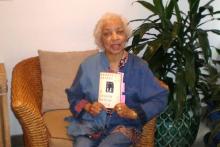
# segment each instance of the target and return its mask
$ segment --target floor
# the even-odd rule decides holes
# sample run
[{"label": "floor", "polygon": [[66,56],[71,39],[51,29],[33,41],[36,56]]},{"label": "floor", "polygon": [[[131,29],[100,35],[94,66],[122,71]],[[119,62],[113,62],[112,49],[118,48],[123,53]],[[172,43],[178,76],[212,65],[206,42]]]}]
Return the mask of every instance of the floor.
[{"label": "floor", "polygon": [[12,136],[11,139],[11,147],[24,147],[23,140],[23,136],[21,135],[14,135],[16,136]]}]

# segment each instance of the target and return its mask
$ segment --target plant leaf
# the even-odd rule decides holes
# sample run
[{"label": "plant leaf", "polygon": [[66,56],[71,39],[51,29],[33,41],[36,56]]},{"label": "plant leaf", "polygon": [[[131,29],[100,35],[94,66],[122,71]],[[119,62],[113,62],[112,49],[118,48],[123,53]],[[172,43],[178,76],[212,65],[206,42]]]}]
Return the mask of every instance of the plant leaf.
[{"label": "plant leaf", "polygon": [[155,56],[154,55],[161,46],[162,38],[157,38],[157,39],[150,42],[148,44],[146,51],[143,56],[143,58],[147,61],[151,59],[151,57]]},{"label": "plant leaf", "polygon": [[134,47],[132,50],[134,54],[137,54],[145,48],[146,44],[147,43],[142,43],[144,44],[139,44],[135,46]]},{"label": "plant leaf", "polygon": [[175,22],[174,22],[172,30],[172,38],[174,38],[178,37],[179,32],[181,27],[181,23]]},{"label": "plant leaf", "polygon": [[195,70],[195,60],[193,54],[194,53],[190,50],[189,46],[188,48],[184,49],[185,62],[186,74],[186,82],[192,90],[194,88],[195,84],[196,77]]},{"label": "plant leaf", "polygon": [[215,34],[220,35],[220,30],[214,29],[210,29],[212,30],[206,30],[207,32],[211,32]]},{"label": "plant leaf", "polygon": [[215,47],[215,49],[220,56],[220,49]]},{"label": "plant leaf", "polygon": [[176,1],[177,0],[172,1],[174,2],[175,10],[177,21],[179,23],[181,23],[181,15],[179,7]]},{"label": "plant leaf", "polygon": [[[162,1],[163,0],[153,0],[153,4],[154,3],[156,10],[157,8],[158,15],[163,16],[164,16],[164,7]],[[162,20],[164,17],[161,17]]]},{"label": "plant leaf", "polygon": [[216,0],[211,0],[204,5],[204,6],[208,6],[213,2]]},{"label": "plant leaf", "polygon": [[196,14],[197,11],[199,6],[200,0],[188,0],[189,5],[190,9],[190,13],[192,14]]},{"label": "plant leaf", "polygon": [[138,34],[140,37],[141,39],[145,33],[151,29],[156,28],[156,24],[154,23],[144,23],[140,25],[137,30],[135,30],[133,34],[134,36]]},{"label": "plant leaf", "polygon": [[173,12],[174,6],[173,0],[170,0],[170,4],[169,2],[167,9],[166,7],[166,17],[169,21],[170,20]]},{"label": "plant leaf", "polygon": [[150,3],[145,1],[141,1],[139,0],[135,2],[139,3],[146,8],[151,11],[152,11],[152,13],[158,14],[158,12],[154,5],[153,5]]},{"label": "plant leaf", "polygon": [[199,29],[197,32],[198,37],[199,41],[199,44],[203,51],[204,55],[204,56],[206,63],[208,63],[208,59],[211,57],[211,53],[208,37],[208,35],[206,31]]},{"label": "plant leaf", "polygon": [[212,15],[220,14],[220,11],[216,11],[212,13],[214,14]]},{"label": "plant leaf", "polygon": [[186,99],[186,88],[185,77],[185,73],[182,69],[181,65],[179,65],[178,68],[176,76],[176,97],[177,103],[176,101],[177,107],[177,117],[180,116],[181,112],[182,114],[184,104]]},{"label": "plant leaf", "polygon": [[201,6],[199,9],[200,14],[201,13],[205,11],[206,10],[210,11],[208,12],[210,13],[208,14],[213,16],[213,7],[208,5],[206,6]]}]

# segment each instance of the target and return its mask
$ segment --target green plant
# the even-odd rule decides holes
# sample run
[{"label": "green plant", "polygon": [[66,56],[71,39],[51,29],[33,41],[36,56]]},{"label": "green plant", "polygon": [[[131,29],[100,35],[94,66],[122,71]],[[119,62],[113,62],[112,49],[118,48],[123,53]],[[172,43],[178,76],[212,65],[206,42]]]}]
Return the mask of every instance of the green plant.
[{"label": "green plant", "polygon": [[215,109],[213,111],[219,110],[220,106],[220,86],[217,82],[220,76],[219,72],[217,71],[217,67],[220,62],[213,59],[213,52],[215,51],[219,56],[220,50],[209,43],[209,34],[213,33],[220,36],[220,30],[216,29],[208,29],[203,25],[207,25],[214,21],[219,21],[220,19],[216,17],[220,12],[220,11],[214,11],[213,5],[211,5],[214,0],[208,0],[207,4],[201,5],[199,0],[191,0],[185,1],[188,5],[187,13],[181,9],[180,4],[180,0],[166,0],[168,1],[161,0],[141,1],[139,0],[135,3],[139,3],[152,13],[146,17],[147,18],[134,20],[130,22],[141,22],[141,25],[136,28],[133,33],[132,44],[126,49],[136,54],[143,50],[143,54],[142,58],[148,62],[150,67],[156,76],[167,83],[170,89],[169,103],[176,111],[177,118],[182,113],[183,107],[187,100],[192,99],[191,104],[193,105],[194,111],[198,117],[200,114],[201,100],[205,102],[210,101],[215,104]]}]

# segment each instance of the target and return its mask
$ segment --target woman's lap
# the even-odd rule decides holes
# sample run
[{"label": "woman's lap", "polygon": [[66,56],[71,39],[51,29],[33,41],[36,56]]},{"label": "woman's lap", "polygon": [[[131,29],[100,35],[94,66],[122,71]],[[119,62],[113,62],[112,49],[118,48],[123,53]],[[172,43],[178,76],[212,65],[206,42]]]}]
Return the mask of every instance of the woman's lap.
[{"label": "woman's lap", "polygon": [[115,133],[112,133],[110,134],[101,141],[98,147],[128,147],[132,144],[130,139],[126,136],[119,132]]},{"label": "woman's lap", "polygon": [[95,142],[91,139],[85,136],[79,136],[75,138],[73,143],[73,147],[93,147],[95,144]]},{"label": "woman's lap", "polygon": [[132,144],[129,138],[123,135],[122,133],[118,132],[116,133],[112,133],[105,137],[99,140],[94,140],[89,138],[85,136],[82,136],[76,137],[74,144],[74,147],[128,147]]}]

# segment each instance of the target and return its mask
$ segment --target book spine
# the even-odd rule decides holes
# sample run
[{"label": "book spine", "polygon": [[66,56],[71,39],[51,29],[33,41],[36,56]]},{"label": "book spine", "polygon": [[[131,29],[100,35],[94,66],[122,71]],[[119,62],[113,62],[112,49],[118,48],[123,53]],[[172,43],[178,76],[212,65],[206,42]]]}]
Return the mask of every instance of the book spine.
[{"label": "book spine", "polygon": [[123,78],[124,80],[124,73],[120,73],[122,78],[121,79],[121,96],[120,101],[121,103],[125,103],[125,99],[126,99],[124,94],[125,90],[125,84]]}]

